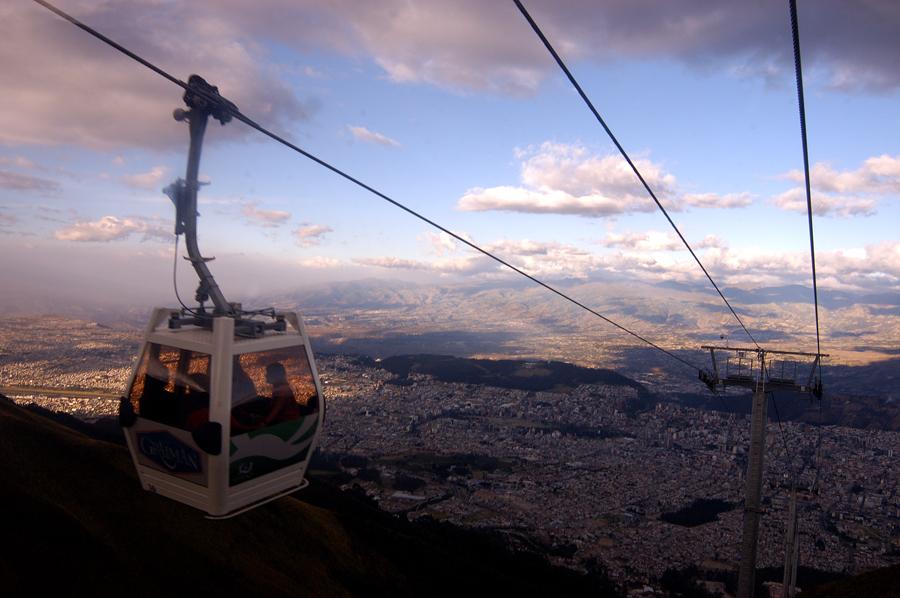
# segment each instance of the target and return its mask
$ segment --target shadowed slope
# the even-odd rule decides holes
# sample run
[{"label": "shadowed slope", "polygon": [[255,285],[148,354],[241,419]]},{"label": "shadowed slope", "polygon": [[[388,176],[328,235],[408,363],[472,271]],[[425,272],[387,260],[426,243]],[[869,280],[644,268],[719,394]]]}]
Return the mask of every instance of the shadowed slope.
[{"label": "shadowed slope", "polygon": [[0,576],[3,595],[35,595],[58,590],[70,595],[163,595],[168,594],[300,596],[391,596],[509,593],[520,595],[546,595],[561,591],[568,595],[609,594],[611,587],[599,576],[586,576],[554,567],[535,557],[513,555],[469,532],[409,524],[325,487],[312,488],[310,496],[320,507],[290,496],[227,521],[207,521],[199,511],[141,490],[124,447],[96,440],[20,408],[0,396],[0,503],[4,504],[4,541],[0,546]]},{"label": "shadowed slope", "polygon": [[802,595],[812,598],[855,598],[859,597],[876,598],[895,598],[900,595],[900,564],[889,567],[881,568],[854,576],[840,581],[829,583],[813,588]]}]

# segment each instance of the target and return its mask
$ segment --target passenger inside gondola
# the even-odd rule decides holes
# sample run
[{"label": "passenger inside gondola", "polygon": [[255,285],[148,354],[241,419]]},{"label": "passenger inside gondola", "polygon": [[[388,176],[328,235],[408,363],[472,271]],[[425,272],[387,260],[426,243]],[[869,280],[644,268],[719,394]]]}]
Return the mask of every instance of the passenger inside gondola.
[{"label": "passenger inside gondola", "polygon": [[141,417],[163,423],[174,423],[177,418],[177,405],[173,393],[166,391],[169,384],[169,369],[162,364],[160,358],[161,345],[151,344],[148,348],[142,367],[135,382],[134,389],[140,388],[138,409]]},{"label": "passenger inside gondola", "polygon": [[210,380],[208,374],[196,373],[189,376],[183,399],[181,405],[185,414],[182,418],[186,425],[182,426],[178,426],[192,431],[198,428],[209,420],[209,411],[210,395],[209,388]]},{"label": "passenger inside gondola", "polygon": [[291,348],[237,355],[234,359],[232,372],[232,403],[231,436],[238,435],[285,422],[298,420],[307,415],[315,414],[318,410],[318,397],[312,379],[312,372],[304,352]]},{"label": "passenger inside gondola", "polygon": [[236,356],[233,361],[232,378],[232,401],[231,436],[242,434],[260,428],[266,414],[264,401],[259,395],[252,379],[244,369],[239,356]]},{"label": "passenger inside gondola", "polygon": [[197,426],[200,419],[208,421],[209,395],[209,355],[157,344],[149,344],[142,358],[130,392],[130,399],[137,415],[142,418],[175,428],[190,429]]}]

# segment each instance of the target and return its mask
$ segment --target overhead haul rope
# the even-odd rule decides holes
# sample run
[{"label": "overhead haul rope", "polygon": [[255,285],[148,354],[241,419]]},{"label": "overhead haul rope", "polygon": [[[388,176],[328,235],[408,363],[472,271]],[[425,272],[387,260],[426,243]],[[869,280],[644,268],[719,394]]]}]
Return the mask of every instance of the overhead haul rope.
[{"label": "overhead haul rope", "polygon": [[[820,331],[816,272],[812,205],[809,161],[802,73],[801,54],[796,0],[789,0],[795,68],[797,90],[802,144],[809,233],[815,316],[817,349],[817,354],[821,355]],[[821,382],[822,376],[821,356],[818,361],[819,379]]]},{"label": "overhead haul rope", "polygon": [[759,350],[760,346],[755,339],[702,263],[698,256],[687,241],[625,150],[567,67],[534,20],[523,5],[520,0],[513,0],[518,8],[583,100],[619,151],[643,186],[670,224],[689,252],[727,306],[739,324]]},{"label": "overhead haul rope", "polygon": [[[796,0],[789,0],[789,4],[795,69],[804,169],[804,177],[807,206],[808,225],[810,244],[811,268],[813,287],[814,308],[816,329],[817,359],[819,378],[819,385],[822,381],[822,371],[821,342],[816,270],[812,202],[811,195],[811,180],[809,164],[805,106],[803,86],[801,52],[799,36],[799,27]],[[815,472],[814,489],[818,493],[818,483],[821,440],[823,423],[822,412],[822,401],[818,400],[818,406],[820,417],[818,432],[817,449],[813,462],[813,468]],[[795,480],[794,486],[798,485]]]},{"label": "overhead haul rope", "polygon": [[[234,107],[225,106],[233,117],[265,135],[395,206],[504,266],[615,327],[683,364],[699,372],[701,368],[621,325],[552,286],[527,273],[494,254],[457,234],[336,167],[261,126]],[[178,86],[203,96],[215,104],[220,104],[222,99],[208,95],[202,90],[192,87],[95,30],[44,0],[33,0],[35,2],[158,74]]]}]

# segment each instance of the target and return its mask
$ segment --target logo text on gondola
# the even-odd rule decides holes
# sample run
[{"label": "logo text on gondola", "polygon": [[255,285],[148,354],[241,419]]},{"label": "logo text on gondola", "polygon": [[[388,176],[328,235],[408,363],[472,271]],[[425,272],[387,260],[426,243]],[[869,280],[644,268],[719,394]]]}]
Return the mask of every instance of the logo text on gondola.
[{"label": "logo text on gondola", "polygon": [[140,452],[154,462],[175,473],[198,473],[202,471],[202,463],[198,452],[175,437],[170,432],[159,432],[137,433],[137,442]]}]

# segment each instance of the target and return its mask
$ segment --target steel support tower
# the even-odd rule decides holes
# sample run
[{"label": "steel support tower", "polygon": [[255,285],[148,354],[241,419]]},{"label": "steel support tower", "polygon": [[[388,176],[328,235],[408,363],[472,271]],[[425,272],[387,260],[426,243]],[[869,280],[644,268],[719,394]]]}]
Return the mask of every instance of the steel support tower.
[{"label": "steel support tower", "polygon": [[761,502],[767,417],[767,397],[765,389],[765,378],[762,374],[764,368],[763,361],[764,357],[760,354],[760,366],[752,401],[749,456],[745,482],[745,503],[743,517],[741,560],[739,569],[737,598],[752,598],[754,588],[759,526],[762,510]]},{"label": "steel support tower", "polygon": [[795,486],[792,490],[788,516],[785,544],[785,556],[783,578],[782,586],[783,598],[794,598],[796,595],[796,581],[799,551],[799,534],[797,500],[797,491]]},{"label": "steel support tower", "polygon": [[[720,387],[737,386],[753,389],[751,416],[750,443],[745,484],[745,497],[737,598],[752,598],[754,593],[759,527],[762,512],[762,486],[764,466],[767,414],[767,393],[776,389],[810,393],[820,399],[822,394],[821,381],[814,378],[819,361],[825,354],[731,347],[702,346],[710,351],[712,362],[712,371],[701,370],[700,379],[714,392]],[[790,570],[786,578],[795,579],[796,557],[798,550],[796,538],[796,502],[792,501],[788,551],[793,558],[792,563],[786,563]],[[784,358],[814,358],[809,378],[805,385],[796,381],[796,368],[785,367]],[[729,369],[730,359],[726,362],[724,370],[716,362],[716,351],[737,354],[737,370]],[[780,370],[770,368],[769,355],[781,356],[782,360]]]}]

